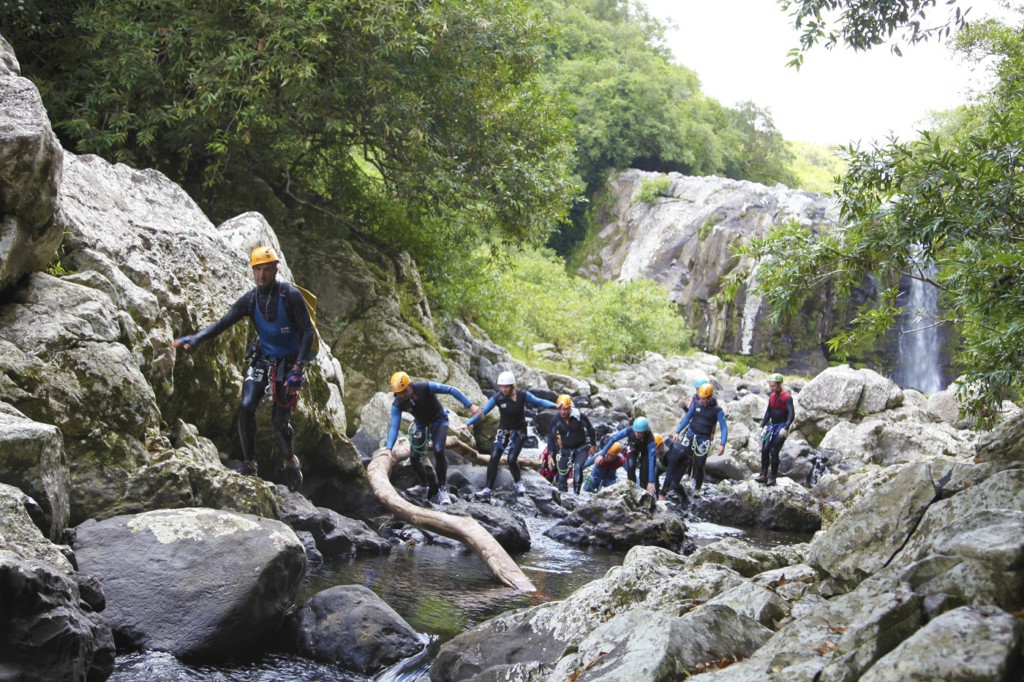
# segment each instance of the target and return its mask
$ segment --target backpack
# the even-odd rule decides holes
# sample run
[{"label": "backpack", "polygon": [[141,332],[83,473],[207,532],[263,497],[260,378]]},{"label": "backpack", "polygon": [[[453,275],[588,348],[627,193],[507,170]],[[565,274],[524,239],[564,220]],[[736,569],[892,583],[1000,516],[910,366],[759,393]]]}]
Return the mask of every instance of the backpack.
[{"label": "backpack", "polygon": [[[291,321],[296,318],[290,307],[289,300],[286,294],[286,286],[294,287],[301,294],[314,331],[314,335],[309,353],[305,360],[307,364],[315,363],[320,346],[320,336],[316,321],[318,297],[304,288],[293,283],[280,282],[279,292]],[[258,337],[254,337],[250,344],[248,355],[253,356],[257,350],[258,342]],[[253,295],[250,316],[254,316],[256,296]]]}]

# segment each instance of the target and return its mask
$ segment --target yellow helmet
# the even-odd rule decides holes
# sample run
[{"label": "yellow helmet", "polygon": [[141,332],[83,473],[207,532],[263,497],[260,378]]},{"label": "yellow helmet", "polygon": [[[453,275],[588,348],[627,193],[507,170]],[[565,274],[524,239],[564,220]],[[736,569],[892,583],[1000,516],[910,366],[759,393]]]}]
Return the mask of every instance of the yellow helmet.
[{"label": "yellow helmet", "polygon": [[621,452],[622,448],[621,443],[617,442],[610,447],[607,454],[611,456],[616,456]]},{"label": "yellow helmet", "polygon": [[408,388],[411,384],[411,380],[408,374],[403,371],[398,371],[391,376],[390,383],[392,392],[399,393]]},{"label": "yellow helmet", "polygon": [[714,390],[712,384],[708,383],[703,385],[698,388],[697,394],[699,398],[710,398],[713,394]]},{"label": "yellow helmet", "polygon": [[250,263],[251,267],[263,264],[280,262],[274,249],[268,245],[264,245],[258,247],[252,251],[250,258]]},{"label": "yellow helmet", "polygon": [[656,446],[657,448],[661,448],[663,446],[664,440],[663,436],[660,434],[656,434],[654,435]]},{"label": "yellow helmet", "polygon": [[571,408],[572,406],[572,401],[571,396],[565,394],[558,396],[556,403],[558,408],[564,408],[562,407]]}]

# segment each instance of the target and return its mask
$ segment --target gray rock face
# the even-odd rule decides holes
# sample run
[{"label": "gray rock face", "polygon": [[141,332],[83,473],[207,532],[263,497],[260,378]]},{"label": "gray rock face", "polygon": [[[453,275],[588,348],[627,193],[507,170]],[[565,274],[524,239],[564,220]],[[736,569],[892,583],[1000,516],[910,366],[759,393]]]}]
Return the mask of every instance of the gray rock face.
[{"label": "gray rock face", "polygon": [[573,512],[546,531],[546,535],[560,541],[581,546],[602,546],[615,549],[627,549],[641,544],[676,550],[681,548],[686,539],[686,526],[678,516],[663,510],[655,504],[655,497],[628,480],[603,489],[575,508]]},{"label": "gray rock face", "polygon": [[978,682],[1000,682],[1010,679],[1017,669],[1022,627],[1019,620],[997,608],[961,607],[938,616],[879,660],[860,677],[861,682],[929,682],[935,680],[970,680]]},{"label": "gray rock face", "polygon": [[[606,188],[606,201],[600,208],[604,224],[580,272],[588,277],[627,280],[644,277],[664,284],[681,310],[688,311],[688,325],[695,330],[697,345],[719,351],[751,354],[773,353],[805,369],[818,371],[828,365],[819,347],[831,334],[832,320],[840,323],[846,314],[823,294],[813,298],[811,305],[819,319],[830,321],[810,330],[802,319],[783,327],[768,323],[769,310],[760,298],[747,293],[756,276],[756,265],[745,259],[736,260],[731,253],[732,245],[791,219],[817,227],[837,225],[835,207],[828,198],[800,191],[714,177],[693,177],[628,170],[613,177]],[[645,182],[667,178],[669,183],[666,195],[646,204],[635,200]],[[733,304],[726,305],[715,297],[724,287],[724,278],[737,273],[746,280]]]},{"label": "gray rock face", "polygon": [[326,663],[335,663],[348,670],[371,675],[400,660],[414,655],[423,649],[424,644],[414,629],[396,612],[368,588],[360,585],[344,585],[322,591],[303,604],[287,622],[286,629],[295,651],[302,656]]},{"label": "gray rock face", "polygon": [[282,523],[247,515],[196,508],[116,517],[100,522],[91,521],[76,527],[75,551],[81,570],[97,576],[107,597],[107,617],[119,645],[166,651],[184,659],[217,661],[251,651],[280,626],[285,614],[293,604],[306,566],[305,549],[292,530]]},{"label": "gray rock face", "polygon": [[28,419],[12,408],[0,402],[0,481],[20,489],[31,497],[39,504],[44,516],[42,529],[52,541],[59,541],[68,522],[70,510],[69,493],[69,473],[60,430],[51,425],[41,424]]},{"label": "gray rock face", "polygon": [[0,593],[3,597],[0,633],[0,656],[4,677],[14,680],[105,680],[112,672],[115,652],[111,632],[103,615],[95,612],[103,608],[102,593],[85,598],[86,590],[79,587],[79,581],[88,585],[88,579],[75,571],[60,549],[45,539],[26,511],[29,501],[23,493],[7,485],[0,484]]},{"label": "gray rock face", "polygon": [[699,500],[692,503],[704,518],[728,525],[800,532],[812,532],[820,529],[822,522],[820,511],[816,499],[805,489],[786,478],[779,478],[777,487],[767,487],[748,480],[734,485],[722,484],[718,486],[719,495]]},{"label": "gray rock face", "polygon": [[18,75],[19,67],[9,44],[0,37],[0,173],[0,293],[6,291],[22,276],[45,268],[62,240],[63,231],[54,217],[62,174],[64,152],[52,130],[38,91],[32,82]]}]

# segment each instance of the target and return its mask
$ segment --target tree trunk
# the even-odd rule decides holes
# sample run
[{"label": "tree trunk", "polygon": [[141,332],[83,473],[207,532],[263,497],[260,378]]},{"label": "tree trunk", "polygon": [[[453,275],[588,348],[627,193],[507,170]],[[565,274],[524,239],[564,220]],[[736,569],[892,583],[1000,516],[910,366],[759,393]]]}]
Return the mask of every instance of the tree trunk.
[{"label": "tree trunk", "polygon": [[[464,543],[480,557],[499,581],[513,588],[525,591],[536,591],[535,587],[497,541],[474,518],[451,515],[419,507],[408,502],[394,489],[389,478],[393,466],[409,456],[408,442],[403,442],[389,454],[385,449],[376,450],[367,471],[369,483],[377,498],[398,517],[422,529],[429,530]],[[452,435],[446,442],[446,446],[455,448],[453,441],[460,442]]]}]

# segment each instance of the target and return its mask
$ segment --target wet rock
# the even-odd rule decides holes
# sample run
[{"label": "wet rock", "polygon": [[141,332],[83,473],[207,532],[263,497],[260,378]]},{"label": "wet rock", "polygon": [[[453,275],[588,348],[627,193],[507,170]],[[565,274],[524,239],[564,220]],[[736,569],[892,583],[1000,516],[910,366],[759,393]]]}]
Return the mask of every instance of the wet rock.
[{"label": "wet rock", "polygon": [[57,427],[32,421],[13,408],[0,401],[0,481],[21,490],[38,503],[42,516],[40,529],[53,541],[59,541],[68,522],[70,512],[68,463],[64,451],[62,435]]},{"label": "wet rock", "polygon": [[423,649],[424,643],[414,629],[389,606],[368,588],[360,585],[343,585],[319,592],[299,607],[286,623],[285,631],[293,650],[302,656],[326,663],[335,663],[348,670],[367,675],[371,675],[398,661],[416,654]]},{"label": "wet rock", "polygon": [[773,488],[749,480],[736,484],[723,483],[718,486],[716,496],[713,491],[694,501],[690,507],[703,518],[729,526],[750,527],[784,531],[811,532],[818,530],[822,523],[818,503],[808,491],[787,478],[781,477]]},{"label": "wet rock", "polygon": [[214,510],[196,509],[149,512],[82,524],[76,528],[75,551],[82,571],[97,576],[107,598],[106,616],[120,647],[156,649],[190,660],[220,661],[250,653],[276,632],[296,596],[306,566],[305,549],[290,528],[278,521]]},{"label": "wet rock", "polygon": [[686,540],[686,526],[679,517],[656,505],[654,497],[631,482],[621,482],[597,492],[574,509],[569,515],[544,533],[556,540],[582,546],[598,545],[616,549],[626,549],[639,545],[649,545],[679,550]]},{"label": "wet rock", "polygon": [[110,628],[100,611],[104,604],[102,592],[88,576],[78,574],[59,548],[44,537],[26,511],[27,496],[17,489],[0,483],[0,593],[3,597],[0,619],[0,655],[4,677],[13,680],[104,680],[112,673],[115,651]]}]

